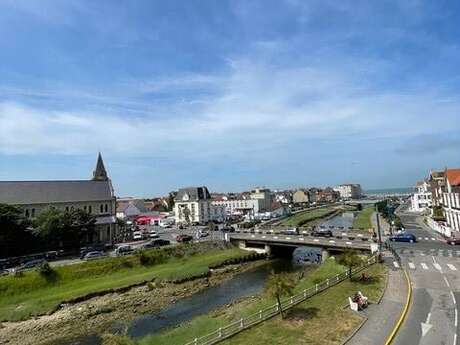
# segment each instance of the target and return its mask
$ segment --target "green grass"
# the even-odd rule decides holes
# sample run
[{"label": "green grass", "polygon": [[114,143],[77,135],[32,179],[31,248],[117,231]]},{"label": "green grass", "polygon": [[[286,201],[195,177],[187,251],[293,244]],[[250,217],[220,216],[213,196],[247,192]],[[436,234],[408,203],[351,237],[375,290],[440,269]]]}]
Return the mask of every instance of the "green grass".
[{"label": "green grass", "polygon": [[[376,279],[367,284],[356,281],[346,281],[295,307],[288,315],[288,323],[276,317],[229,339],[222,344],[311,344],[332,344],[337,342],[323,342],[324,335],[328,336],[338,330],[340,339],[356,325],[359,320],[354,314],[346,312],[342,309],[347,300],[348,296],[360,290],[372,299],[377,297],[382,290],[384,281],[382,277],[384,268],[379,265],[375,265],[367,270],[368,274]],[[180,326],[139,340],[139,345],[167,345],[174,344],[181,345],[191,341],[196,337],[204,336],[234,321],[254,313],[263,308],[274,304],[276,302],[263,295],[256,298],[250,298],[235,304],[195,318]],[[336,264],[334,260],[330,259],[298,283],[295,290],[298,292],[344,270],[342,266]],[[303,317],[301,328],[296,323],[289,324],[294,314]],[[310,342],[305,339],[315,337],[315,342]],[[347,325],[341,332],[340,328],[342,323]]]},{"label": "green grass", "polygon": [[[175,280],[205,273],[210,265],[218,264],[228,259],[245,256],[249,253],[236,248],[226,249],[212,249],[205,253],[198,253],[193,251],[199,246],[189,245],[177,250],[167,249],[150,251],[152,256],[163,256],[162,263],[150,265],[141,265],[137,256],[118,258],[113,258],[56,268],[54,276],[46,278],[42,276],[37,272],[28,272],[21,277],[7,276],[0,278],[0,320],[5,321],[21,320],[51,311],[64,301],[87,295],[91,293],[103,291],[114,288],[120,288],[155,279]],[[166,258],[168,252],[174,256]]]},{"label": "green grass", "polygon": [[364,229],[369,230],[367,229],[372,229],[372,226],[371,217],[374,211],[374,207],[367,207],[358,213],[353,222],[353,228],[356,229]]},{"label": "green grass", "polygon": [[289,226],[294,226],[298,227],[299,226],[306,225],[307,223],[326,216],[330,215],[336,211],[336,208],[330,207],[322,208],[312,210],[308,210],[300,212],[287,218],[283,219],[280,223],[280,225]]}]

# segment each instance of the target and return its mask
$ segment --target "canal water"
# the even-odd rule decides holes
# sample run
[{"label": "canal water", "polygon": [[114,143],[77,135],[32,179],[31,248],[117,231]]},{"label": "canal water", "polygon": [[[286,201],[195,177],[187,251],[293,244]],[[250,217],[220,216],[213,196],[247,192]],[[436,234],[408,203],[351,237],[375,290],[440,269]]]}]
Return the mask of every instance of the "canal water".
[{"label": "canal water", "polygon": [[[212,310],[230,303],[241,298],[252,296],[261,292],[269,275],[272,271],[278,272],[295,270],[300,268],[291,260],[273,260],[258,268],[241,273],[237,275],[230,280],[213,287],[208,288],[189,297],[182,299],[168,307],[160,311],[149,314],[142,315],[127,323],[117,323],[113,325],[111,332],[117,334],[123,333],[135,338],[141,337],[159,332],[168,328],[176,326],[197,316],[205,314]],[[92,334],[75,340],[69,341],[58,342],[57,345],[101,345],[101,338],[96,334]]]},{"label": "canal water", "polygon": [[325,221],[320,224],[320,227],[331,228],[342,228],[346,230],[351,227],[352,227],[355,216],[355,212],[344,212],[341,214],[336,216],[329,219]]}]

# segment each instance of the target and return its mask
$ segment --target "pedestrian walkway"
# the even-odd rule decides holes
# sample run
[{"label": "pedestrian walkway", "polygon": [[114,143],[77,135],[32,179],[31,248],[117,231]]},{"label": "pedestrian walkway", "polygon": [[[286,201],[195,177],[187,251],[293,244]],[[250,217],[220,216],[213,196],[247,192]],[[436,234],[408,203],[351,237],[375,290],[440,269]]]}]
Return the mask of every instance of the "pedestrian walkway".
[{"label": "pedestrian walkway", "polygon": [[[416,263],[409,261],[407,264],[410,270],[416,270],[421,268],[421,269],[431,271],[435,270],[440,271],[444,270],[449,271],[457,271],[457,265],[460,269],[460,264],[455,265],[453,264],[444,264],[442,265],[437,263],[429,262],[424,262]],[[400,266],[398,262],[394,261],[392,265],[396,268],[399,268]]]},{"label": "pedestrian walkway", "polygon": [[406,279],[402,270],[395,267],[393,263],[395,261],[393,257],[388,257],[385,261],[388,267],[389,272],[388,281],[383,297],[379,304],[370,304],[368,308],[362,313],[367,319],[359,331],[345,344],[350,345],[382,345],[392,331],[403,310],[406,300],[408,287]]}]

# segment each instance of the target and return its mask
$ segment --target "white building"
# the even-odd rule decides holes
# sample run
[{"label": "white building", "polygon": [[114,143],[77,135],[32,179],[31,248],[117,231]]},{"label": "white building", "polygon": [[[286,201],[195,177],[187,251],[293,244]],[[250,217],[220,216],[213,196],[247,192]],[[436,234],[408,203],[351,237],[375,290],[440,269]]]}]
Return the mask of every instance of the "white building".
[{"label": "white building", "polygon": [[362,197],[362,190],[360,184],[343,184],[334,188],[334,191],[338,192],[340,194],[340,198],[346,200],[354,199],[358,199]]},{"label": "white building", "polygon": [[445,174],[445,191],[442,195],[442,205],[447,224],[450,228],[452,232],[460,231],[460,169],[446,169]]},{"label": "white building", "polygon": [[212,201],[212,205],[225,207],[225,212],[227,217],[236,216],[245,216],[248,218],[253,218],[259,214],[270,211],[272,202],[271,197],[271,193],[269,189],[257,188],[250,192],[250,194],[246,194],[222,196]]},{"label": "white building", "polygon": [[426,180],[417,182],[416,191],[411,198],[411,210],[414,212],[424,212],[428,210],[428,209],[432,207],[432,197],[430,185]]},{"label": "white building", "polygon": [[207,188],[207,187],[202,186],[200,187],[193,187],[183,188],[179,190],[175,198],[174,212],[176,223],[190,224],[197,223],[203,224],[212,221],[224,222],[226,218],[226,211],[224,206],[220,205],[212,205],[211,201],[211,196]]}]

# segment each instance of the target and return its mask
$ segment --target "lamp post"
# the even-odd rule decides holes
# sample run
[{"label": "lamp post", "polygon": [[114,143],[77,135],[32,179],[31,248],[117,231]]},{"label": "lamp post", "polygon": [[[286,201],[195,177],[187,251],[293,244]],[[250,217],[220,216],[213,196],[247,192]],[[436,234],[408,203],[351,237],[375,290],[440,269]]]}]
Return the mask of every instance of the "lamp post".
[{"label": "lamp post", "polygon": [[376,218],[377,227],[378,235],[378,241],[379,249],[381,252],[382,248],[382,243],[381,230],[380,225],[379,214],[377,204],[375,204]]}]

